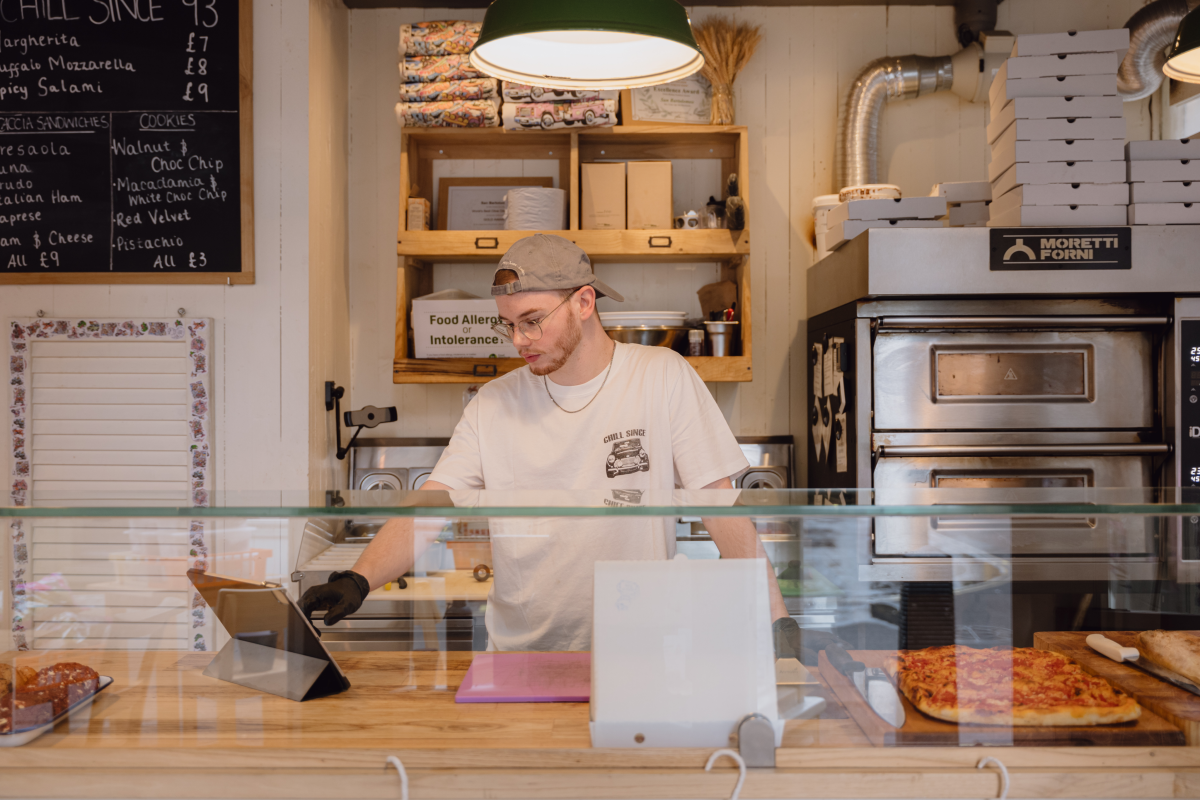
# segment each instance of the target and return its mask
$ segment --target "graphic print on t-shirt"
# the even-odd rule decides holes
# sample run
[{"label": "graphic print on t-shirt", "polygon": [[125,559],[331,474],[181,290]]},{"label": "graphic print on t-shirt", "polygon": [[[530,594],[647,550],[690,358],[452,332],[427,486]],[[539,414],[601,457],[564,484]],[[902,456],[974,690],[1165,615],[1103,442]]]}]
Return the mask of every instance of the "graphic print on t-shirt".
[{"label": "graphic print on t-shirt", "polygon": [[612,447],[607,456],[605,468],[607,477],[611,479],[621,475],[637,472],[648,472],[650,468],[649,456],[641,441],[646,435],[645,429],[630,429],[622,433],[612,433],[603,438],[605,444],[611,443]]}]

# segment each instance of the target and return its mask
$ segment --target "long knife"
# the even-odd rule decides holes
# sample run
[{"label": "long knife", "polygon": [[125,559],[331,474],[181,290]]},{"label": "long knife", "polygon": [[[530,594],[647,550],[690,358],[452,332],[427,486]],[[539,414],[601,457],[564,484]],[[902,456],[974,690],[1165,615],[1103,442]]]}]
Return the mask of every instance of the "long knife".
[{"label": "long knife", "polygon": [[870,667],[851,658],[842,645],[835,643],[831,643],[826,646],[825,652],[830,664],[849,679],[873,711],[886,722],[896,728],[904,727],[906,717],[903,705],[898,693],[888,676],[882,669]]},{"label": "long knife", "polygon": [[1088,645],[1101,654],[1120,663],[1127,663],[1189,692],[1200,695],[1200,686],[1183,676],[1142,657],[1136,648],[1122,646],[1101,634],[1090,634],[1085,640]]}]

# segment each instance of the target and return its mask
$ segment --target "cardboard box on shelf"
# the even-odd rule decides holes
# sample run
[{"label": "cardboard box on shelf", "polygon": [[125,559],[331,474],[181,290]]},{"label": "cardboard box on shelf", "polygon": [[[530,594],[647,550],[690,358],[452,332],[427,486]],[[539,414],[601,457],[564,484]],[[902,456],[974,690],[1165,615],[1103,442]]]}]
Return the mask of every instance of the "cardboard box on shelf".
[{"label": "cardboard box on shelf", "polygon": [[1200,180],[1200,159],[1187,159],[1185,160],[1153,161],[1132,161],[1126,162],[1127,172],[1127,181],[1132,182],[1160,182],[1191,181]]},{"label": "cardboard box on shelf", "polygon": [[1012,190],[1016,185],[1066,183],[1118,183],[1125,180],[1126,166],[1125,161],[1104,161],[1100,162],[1080,162],[1018,163],[1011,166],[992,181],[993,197],[998,198]]},{"label": "cardboard box on shelf", "polygon": [[1013,57],[1026,56],[1059,55],[1081,53],[1123,52],[1129,48],[1129,32],[1127,28],[1087,31],[1072,31],[1043,34],[1021,34],[1016,37],[1016,42],[1011,53]]},{"label": "cardboard box on shelf", "polygon": [[1200,203],[1136,203],[1129,206],[1129,225],[1161,225],[1200,224]]},{"label": "cardboard box on shelf", "polygon": [[1118,95],[1116,74],[1100,75],[1048,77],[1046,78],[1001,79],[1001,74],[1005,71],[1002,65],[989,90],[989,102],[992,107],[1001,107],[1010,100],[1025,97],[1105,96]]},{"label": "cardboard box on shelf", "polygon": [[626,178],[626,206],[627,228],[632,229],[669,229],[673,227],[672,165],[671,161],[631,161],[626,164],[627,171]]},{"label": "cardboard box on shelf", "polygon": [[828,212],[826,223],[831,230],[838,223],[848,220],[865,220],[936,219],[946,215],[947,202],[944,198],[931,196],[894,199],[872,199],[852,200],[842,203]]},{"label": "cardboard box on shelf", "polygon": [[1131,193],[1130,203],[1200,203],[1200,181],[1173,181],[1171,182],[1137,182],[1129,184]]},{"label": "cardboard box on shelf", "polygon": [[406,219],[406,231],[424,231],[429,230],[430,222],[430,202],[427,198],[415,197],[410,197],[407,204]]},{"label": "cardboard box on shelf", "polygon": [[1034,206],[1012,205],[1006,207],[998,201],[992,201],[989,227],[1061,226],[1065,227],[1080,226],[1125,225],[1127,218],[1127,205],[1109,206]]},{"label": "cardboard box on shelf", "polygon": [[1124,140],[1126,135],[1126,125],[1124,117],[1118,118],[1078,118],[1034,120],[1014,119],[1004,131],[997,131],[995,136],[990,135],[993,129],[989,124],[988,131],[990,144],[1013,130],[1018,141],[1078,140]]},{"label": "cardboard box on shelf", "polygon": [[944,220],[857,220],[851,219],[831,225],[826,235],[826,244],[831,251],[870,228],[936,228],[945,227]]},{"label": "cardboard box on shelf", "polygon": [[580,229],[620,230],[626,228],[626,164],[622,162],[588,162],[581,165]]},{"label": "cardboard box on shelf", "polygon": [[991,184],[987,181],[965,181],[963,182],[951,182],[935,184],[929,195],[933,197],[940,197],[952,204],[959,203],[968,203],[988,201],[992,199]]},{"label": "cardboard box on shelf", "polygon": [[1181,139],[1142,141],[1131,141],[1126,144],[1126,156],[1128,161],[1141,161],[1186,160],[1200,158],[1200,138],[1193,139]]},{"label": "cardboard box on shelf", "polygon": [[490,298],[481,298],[460,290],[452,289],[414,298],[410,317],[414,336],[414,357],[419,358],[441,358],[460,357],[483,358],[516,358],[518,354],[513,344],[493,331],[490,326],[499,321],[495,301]]},{"label": "cardboard box on shelf", "polygon": [[1124,54],[1117,52],[1102,52],[1100,53],[1082,53],[1062,55],[1030,56],[1011,57],[1005,62],[1007,77],[1015,79],[1108,74],[1116,74]]},{"label": "cardboard box on shelf", "polygon": [[1124,205],[1129,204],[1129,185],[1123,182],[1103,184],[1081,183],[1065,184],[1039,184],[1019,185],[998,199],[1003,205],[1048,206],[1097,205],[1101,206]]}]

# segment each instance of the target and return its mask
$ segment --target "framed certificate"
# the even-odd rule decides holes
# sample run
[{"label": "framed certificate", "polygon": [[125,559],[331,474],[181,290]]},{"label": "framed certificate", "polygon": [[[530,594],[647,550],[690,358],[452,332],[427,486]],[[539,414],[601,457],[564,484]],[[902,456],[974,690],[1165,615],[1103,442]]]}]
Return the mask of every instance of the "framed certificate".
[{"label": "framed certificate", "polygon": [[712,85],[698,73],[680,80],[660,85],[631,90],[631,107],[627,112],[633,124],[650,122],[660,123],[711,124]]},{"label": "framed certificate", "polygon": [[553,188],[553,179],[549,177],[514,177],[510,178],[440,178],[438,182],[439,200],[438,204],[437,227],[441,230],[504,230],[505,196],[511,188],[534,187]]}]

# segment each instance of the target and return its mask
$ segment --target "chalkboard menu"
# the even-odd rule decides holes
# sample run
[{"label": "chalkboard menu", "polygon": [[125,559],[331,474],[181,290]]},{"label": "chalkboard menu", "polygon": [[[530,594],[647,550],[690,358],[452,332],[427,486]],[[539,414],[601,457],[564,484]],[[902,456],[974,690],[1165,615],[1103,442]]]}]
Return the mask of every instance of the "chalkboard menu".
[{"label": "chalkboard menu", "polygon": [[250,0],[0,0],[0,282],[253,282],[250,74]]}]

